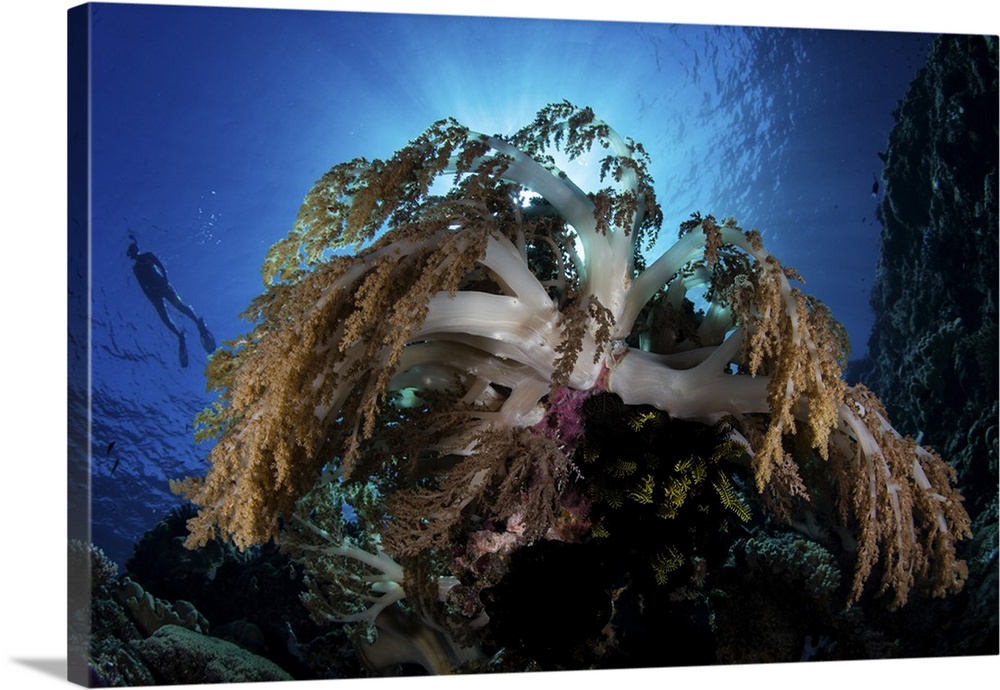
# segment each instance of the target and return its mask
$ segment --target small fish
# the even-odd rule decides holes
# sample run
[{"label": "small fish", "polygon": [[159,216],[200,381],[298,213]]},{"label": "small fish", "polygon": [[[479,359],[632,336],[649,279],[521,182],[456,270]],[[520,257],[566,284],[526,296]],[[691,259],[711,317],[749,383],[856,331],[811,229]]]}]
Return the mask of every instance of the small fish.
[{"label": "small fish", "polygon": [[873,198],[877,198],[880,186],[878,179],[873,175],[873,179],[872,194]]},{"label": "small fish", "polygon": [[105,457],[110,457],[111,452],[114,447],[116,442],[115,441],[111,441],[106,448]]},{"label": "small fish", "polygon": [[111,469],[110,474],[113,476],[116,470],[120,463],[120,458],[117,458],[114,463]]}]

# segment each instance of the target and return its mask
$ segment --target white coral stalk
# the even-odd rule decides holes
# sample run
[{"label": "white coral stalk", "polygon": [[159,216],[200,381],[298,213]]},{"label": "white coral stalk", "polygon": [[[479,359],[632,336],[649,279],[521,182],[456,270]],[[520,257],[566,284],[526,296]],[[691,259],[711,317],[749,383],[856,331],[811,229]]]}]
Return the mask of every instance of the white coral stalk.
[{"label": "white coral stalk", "polygon": [[294,547],[295,551],[325,558],[347,558],[363,565],[368,570],[366,575],[349,574],[349,579],[361,589],[355,598],[369,604],[363,611],[347,613],[313,609],[329,621],[343,623],[363,621],[372,622],[383,610],[406,597],[403,585],[405,574],[403,568],[382,550],[372,553],[358,547],[345,536],[338,544],[329,533],[310,522],[295,516],[295,523],[323,541],[321,545],[297,542]]}]

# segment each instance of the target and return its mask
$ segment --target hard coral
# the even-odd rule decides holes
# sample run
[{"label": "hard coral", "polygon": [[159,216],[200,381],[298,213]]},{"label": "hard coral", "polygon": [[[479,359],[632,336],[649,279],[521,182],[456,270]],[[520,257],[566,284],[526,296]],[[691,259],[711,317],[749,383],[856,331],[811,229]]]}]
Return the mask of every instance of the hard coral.
[{"label": "hard coral", "polygon": [[[650,406],[669,416],[709,424],[731,419],[735,438],[745,442],[756,493],[765,509],[788,521],[805,505],[834,504],[843,528],[854,531],[860,548],[850,601],[857,601],[873,571],[898,606],[917,584],[938,595],[959,589],[966,571],[953,552],[955,541],[968,534],[968,519],[945,461],[894,432],[874,395],[847,387],[841,377],[847,346],[843,330],[824,306],[792,285],[798,277],[765,249],[758,233],[696,213],[667,251],[647,264],[639,252],[656,235],[662,219],[641,145],[622,137],[587,109],[563,102],[545,107],[531,124],[509,138],[477,134],[451,120],[439,121],[388,160],[355,160],[332,168],[308,194],[292,232],[272,247],[264,265],[265,292],[246,310],[254,329],[213,356],[207,375],[222,399],[198,421],[218,437],[207,476],[176,483],[175,488],[201,508],[190,522],[190,546],[224,535],[244,547],[279,536],[279,523],[332,465],[344,480],[374,482],[389,520],[372,521],[391,557],[443,553],[437,568],[472,534],[488,529],[507,535],[509,521],[524,521],[524,542],[543,537],[561,513],[560,501],[574,470],[568,456],[579,439],[579,407],[592,392],[613,392],[628,406]],[[559,149],[572,160],[596,149],[606,188],[585,192],[554,165],[551,153]],[[704,288],[708,307],[694,310],[689,294]],[[434,183],[450,175],[451,190],[437,195]]]}]

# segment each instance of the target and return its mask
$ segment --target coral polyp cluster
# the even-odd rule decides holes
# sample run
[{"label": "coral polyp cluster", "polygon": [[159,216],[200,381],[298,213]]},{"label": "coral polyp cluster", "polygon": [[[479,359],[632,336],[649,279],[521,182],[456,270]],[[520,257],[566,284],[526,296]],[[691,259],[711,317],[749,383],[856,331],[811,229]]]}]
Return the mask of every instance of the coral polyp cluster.
[{"label": "coral polyp cluster", "polygon": [[[637,520],[668,520],[684,511],[705,516],[689,535],[763,516],[786,525],[809,524],[843,539],[856,564],[846,604],[864,597],[869,579],[899,607],[915,589],[938,596],[959,590],[966,573],[953,548],[970,530],[948,463],[894,430],[871,392],[844,384],[847,337],[827,309],[796,286],[800,278],[765,249],[758,232],[742,230],[734,220],[696,214],[682,224],[676,242],[655,259],[642,257],[663,224],[644,150],[584,109],[564,102],[545,107],[530,125],[510,137],[480,135],[451,120],[438,122],[387,160],[355,160],[332,168],[307,195],[293,230],[269,250],[262,273],[267,288],[246,310],[253,329],[213,356],[207,374],[221,401],[198,417],[202,435],[217,437],[207,476],[177,482],[174,487],[201,509],[189,523],[191,547],[222,536],[244,547],[275,539],[313,565],[312,603],[331,620],[355,620],[366,611],[385,628],[402,589],[427,627],[451,640],[471,640],[489,621],[488,592],[502,581],[516,552],[543,541],[614,540],[631,527],[615,510],[632,504]],[[696,572],[705,562],[690,538],[648,546],[660,581],[682,566]],[[557,151],[567,158],[597,155],[605,187],[585,192],[553,163]],[[614,423],[633,434],[636,457],[623,457],[593,436],[605,405],[619,408]],[[368,585],[376,604],[347,607],[329,588],[358,596]],[[684,457],[669,452],[679,443],[691,446]]]}]

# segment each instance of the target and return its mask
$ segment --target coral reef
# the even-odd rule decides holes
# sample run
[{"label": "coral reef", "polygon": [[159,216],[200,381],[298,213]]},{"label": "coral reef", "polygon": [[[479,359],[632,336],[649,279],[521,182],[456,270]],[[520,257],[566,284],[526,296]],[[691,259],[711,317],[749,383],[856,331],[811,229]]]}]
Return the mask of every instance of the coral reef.
[{"label": "coral reef", "polygon": [[[619,135],[590,110],[562,102],[545,107],[530,125],[508,138],[478,134],[451,120],[438,122],[387,160],[356,160],[334,167],[309,191],[291,234],[271,247],[262,270],[266,289],[246,310],[253,329],[214,354],[206,372],[220,402],[198,416],[199,436],[216,439],[207,476],[176,481],[173,488],[198,507],[185,544],[193,549],[223,537],[242,549],[274,540],[304,568],[308,584],[305,600],[316,620],[353,624],[366,645],[405,640],[398,657],[434,672],[483,668],[483,656],[513,619],[500,603],[534,550],[551,541],[589,548],[612,564],[621,544],[649,535],[640,551],[654,567],[607,575],[613,598],[593,614],[586,646],[560,649],[548,667],[643,663],[651,656],[601,624],[628,617],[647,585],[664,587],[659,603],[702,636],[711,636],[705,580],[735,538],[724,533],[754,518],[810,530],[814,539],[836,544],[851,575],[837,596],[842,607],[882,594],[887,608],[899,608],[914,597],[959,592],[968,573],[954,546],[970,531],[951,465],[893,428],[880,401],[865,387],[845,384],[846,337],[827,309],[796,286],[799,277],[765,249],[757,232],[700,213],[681,224],[677,242],[654,260],[642,256],[663,223],[641,145]],[[583,191],[555,163],[554,153],[598,165],[606,187]],[[621,444],[594,436],[601,417]]]},{"label": "coral reef", "polygon": [[210,637],[180,626],[166,625],[137,645],[138,653],[145,663],[155,670],[154,677],[159,685],[195,683],[248,682],[291,680],[291,676],[268,660],[250,653],[238,646],[221,639]]},{"label": "coral reef", "polygon": [[199,633],[207,632],[209,628],[208,622],[191,603],[184,600],[178,600],[172,603],[154,597],[143,589],[141,585],[125,576],[118,585],[114,593],[118,602],[124,607],[143,635],[150,636],[163,626],[172,625],[184,627]]},{"label": "coral reef", "polygon": [[837,647],[852,636],[852,631],[837,620],[835,602],[841,573],[832,555],[823,547],[799,534],[781,532],[772,536],[758,533],[734,542],[712,598],[712,609],[714,613],[718,660],[723,663],[791,662],[816,658],[845,658]]},{"label": "coral reef", "polygon": [[184,597],[188,581],[192,580],[196,582],[213,579],[219,567],[229,559],[237,557],[236,550],[222,541],[215,541],[198,550],[186,549],[183,545],[187,532],[184,525],[195,514],[190,506],[185,505],[174,509],[144,534],[134,546],[132,556],[125,562],[125,570],[132,579],[157,592],[159,596],[171,600]]},{"label": "coral reef", "polygon": [[[70,642],[73,652],[80,655],[87,684],[96,688],[177,683],[232,682],[254,679],[304,679],[356,677],[361,673],[350,640],[342,629],[327,630],[310,623],[307,611],[298,598],[303,584],[293,564],[272,549],[253,549],[237,558],[228,556],[209,580],[199,565],[219,553],[215,547],[200,552],[154,554],[148,544],[163,539],[165,526],[171,524],[174,514],[153,528],[128,562],[136,567],[130,576],[118,576],[115,564],[107,560],[98,548],[77,541],[70,544],[70,567],[84,568],[89,557],[92,569],[86,619],[70,618]],[[191,567],[187,576],[180,576],[166,589],[184,597],[169,603],[149,588],[165,582],[155,577],[136,582],[137,572],[152,572],[151,562],[176,575]],[[203,611],[220,624],[210,624]]]}]

